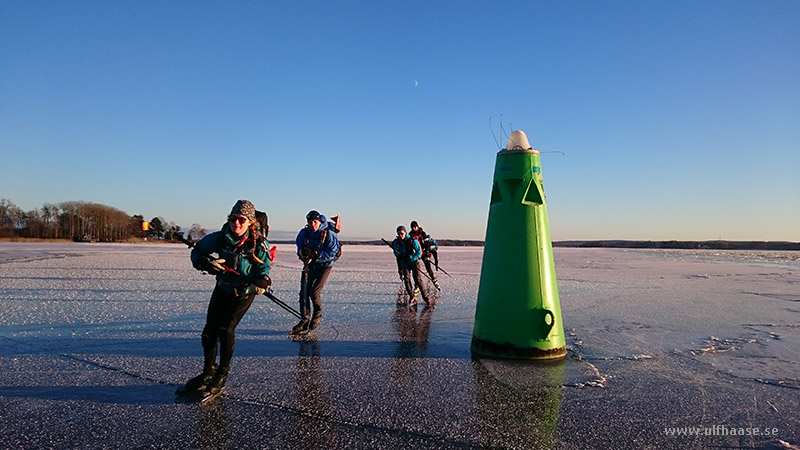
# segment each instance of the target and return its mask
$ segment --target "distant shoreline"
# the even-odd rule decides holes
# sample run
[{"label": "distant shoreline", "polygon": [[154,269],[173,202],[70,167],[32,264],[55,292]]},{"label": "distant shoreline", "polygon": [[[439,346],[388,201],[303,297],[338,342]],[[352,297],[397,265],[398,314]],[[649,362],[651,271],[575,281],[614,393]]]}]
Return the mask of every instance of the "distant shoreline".
[{"label": "distant shoreline", "polygon": [[[778,241],[728,241],[724,240],[702,241],[679,241],[675,240],[661,241],[631,240],[568,240],[552,242],[553,247],[570,248],[618,248],[641,249],[692,249],[725,250],[767,250],[800,251],[800,242]],[[479,240],[467,240],[444,239],[436,241],[441,247],[483,247],[485,241]],[[0,242],[43,242],[65,243],[74,241],[59,239],[40,239],[0,237]],[[353,240],[342,240],[343,245],[385,245],[381,240],[375,240],[357,241]],[[127,240],[119,243],[155,244],[166,243],[179,243],[175,241],[150,240]],[[269,240],[273,244],[295,244],[294,240]]]},{"label": "distant shoreline", "polygon": [[721,240],[707,241],[678,241],[674,240],[666,241],[595,240],[597,241],[561,241],[553,242],[553,247],[562,247],[585,248],[589,247],[622,248],[665,249],[698,249],[721,250],[783,250],[800,251],[800,243],[784,241],[725,241]]},{"label": "distant shoreline", "polygon": [[[721,250],[779,250],[800,251],[800,242],[776,241],[727,241],[723,240],[705,241],[679,241],[675,240],[663,241],[623,240],[569,240],[565,241],[556,241],[552,243],[553,247],[582,248],[613,248],[668,249],[698,249]],[[442,239],[437,241],[440,246],[482,247],[485,241],[475,240],[458,240]],[[343,245],[386,245],[379,240],[361,241],[349,241],[343,240]],[[294,244],[294,241],[275,240],[270,242],[285,244]]]}]

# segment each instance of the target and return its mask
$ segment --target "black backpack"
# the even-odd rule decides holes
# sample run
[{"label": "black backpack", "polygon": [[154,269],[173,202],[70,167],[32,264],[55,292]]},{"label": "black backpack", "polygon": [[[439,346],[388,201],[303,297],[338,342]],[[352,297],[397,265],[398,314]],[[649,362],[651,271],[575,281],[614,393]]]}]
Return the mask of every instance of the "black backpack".
[{"label": "black backpack", "polygon": [[256,220],[260,227],[262,236],[266,239],[268,235],[269,228],[268,221],[268,217],[266,213],[261,211],[256,210],[255,212]]}]

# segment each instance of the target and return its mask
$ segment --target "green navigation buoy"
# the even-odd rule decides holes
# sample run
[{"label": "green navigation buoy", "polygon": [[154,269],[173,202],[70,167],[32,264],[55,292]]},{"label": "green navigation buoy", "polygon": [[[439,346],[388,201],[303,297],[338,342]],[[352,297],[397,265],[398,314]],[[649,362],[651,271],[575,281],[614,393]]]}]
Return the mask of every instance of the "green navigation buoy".
[{"label": "green navigation buoy", "polygon": [[544,191],[539,151],[532,149],[524,132],[517,130],[512,133],[505,148],[497,154],[490,204],[471,348],[473,355],[514,359],[559,359],[566,356],[566,349]]}]

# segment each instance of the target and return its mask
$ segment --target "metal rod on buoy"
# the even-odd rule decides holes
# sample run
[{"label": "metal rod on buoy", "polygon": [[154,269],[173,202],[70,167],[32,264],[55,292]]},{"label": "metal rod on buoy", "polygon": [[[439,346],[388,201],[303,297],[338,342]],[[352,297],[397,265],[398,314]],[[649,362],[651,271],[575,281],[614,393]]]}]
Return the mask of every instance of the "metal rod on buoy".
[{"label": "metal rod on buoy", "polygon": [[517,130],[512,133],[505,149],[498,152],[496,160],[475,317],[471,350],[475,355],[513,359],[558,359],[566,357],[566,349],[544,191],[539,151],[532,149],[524,132]]}]

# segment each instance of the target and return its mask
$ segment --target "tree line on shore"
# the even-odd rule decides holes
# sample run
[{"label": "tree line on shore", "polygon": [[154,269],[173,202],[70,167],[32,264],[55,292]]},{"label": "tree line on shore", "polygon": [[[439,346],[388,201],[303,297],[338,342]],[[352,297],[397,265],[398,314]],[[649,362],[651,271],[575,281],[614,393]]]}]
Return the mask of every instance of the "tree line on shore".
[{"label": "tree line on shore", "polygon": [[[146,239],[172,241],[184,238],[195,240],[205,236],[206,230],[194,223],[187,233],[174,223],[159,216],[146,221],[142,215],[130,215],[114,207],[90,202],[72,201],[55,204],[45,204],[40,208],[25,212],[8,199],[0,198],[0,238],[62,239],[80,241],[121,242]],[[783,250],[800,250],[800,243],[780,241],[642,241],[614,240],[589,240],[585,241],[553,241],[553,247],[659,248],[670,249]],[[483,246],[483,241],[438,239],[440,246]],[[380,240],[372,241],[343,241],[351,245],[384,245]],[[143,222],[148,222],[149,227],[143,227]]]},{"label": "tree line on shore", "polygon": [[[24,211],[8,199],[2,198],[0,202],[0,238],[64,239],[78,241],[121,242],[139,239],[174,240],[179,237],[184,237],[184,231],[173,222],[168,222],[162,217],[154,217],[148,221],[141,215],[130,215],[114,207],[90,202],[71,201],[54,204],[46,204],[30,211]],[[199,224],[194,224],[186,237],[198,239],[207,233]],[[146,221],[149,226],[142,226]]]}]

